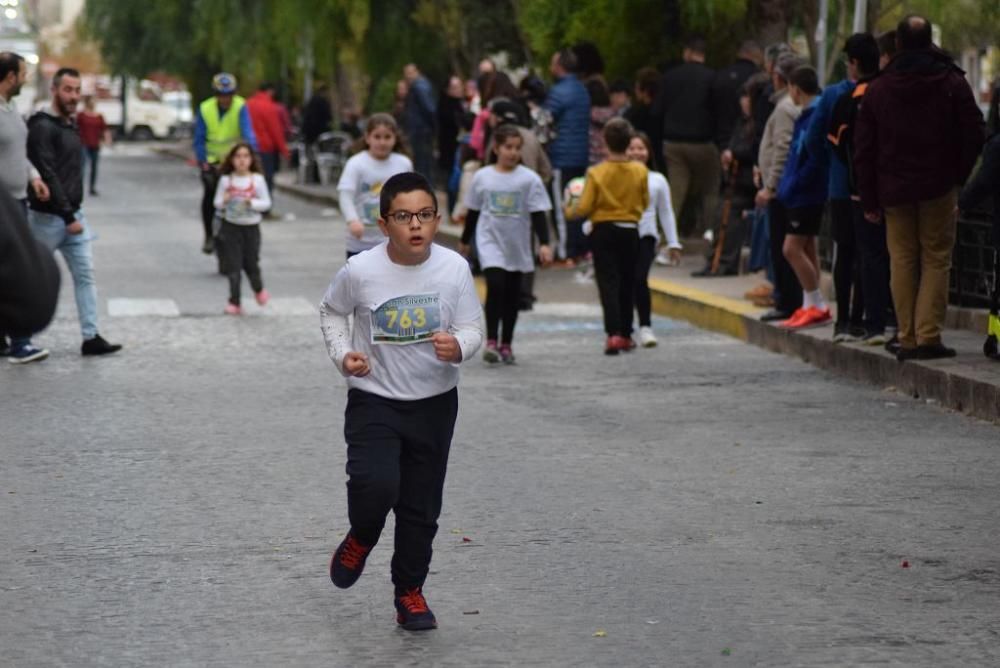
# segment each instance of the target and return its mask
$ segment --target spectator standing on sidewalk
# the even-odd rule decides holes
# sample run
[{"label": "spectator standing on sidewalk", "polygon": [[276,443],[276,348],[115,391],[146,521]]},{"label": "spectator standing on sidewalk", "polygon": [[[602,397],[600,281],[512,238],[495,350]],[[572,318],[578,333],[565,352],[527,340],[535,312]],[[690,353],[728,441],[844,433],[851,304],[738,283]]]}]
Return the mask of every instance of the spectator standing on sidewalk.
[{"label": "spectator standing on sidewalk", "polygon": [[[39,200],[48,200],[49,192],[40,176],[28,160],[26,144],[28,135],[28,129],[13,100],[19,93],[27,77],[27,68],[24,58],[14,52],[0,52],[0,188],[16,201],[21,210],[21,219],[27,216],[27,190],[29,182]],[[0,357],[8,357],[11,351],[6,337],[8,333],[16,334],[20,332],[0,330]],[[17,240],[21,230],[9,230],[12,246],[26,246],[33,250],[27,242]],[[38,359],[48,355],[47,351],[35,349],[32,354],[42,355]],[[0,227],[5,227],[7,219],[1,218]],[[20,322],[14,315],[6,320]],[[15,259],[11,258],[7,262],[13,263]],[[27,221],[22,224],[27,230]]]},{"label": "spectator standing on sidewalk", "polygon": [[783,247],[784,256],[793,270],[803,293],[803,305],[780,325],[789,329],[800,329],[825,324],[831,319],[830,310],[820,290],[821,269],[819,264],[817,240],[828,195],[828,158],[824,135],[810,136],[808,130],[818,105],[820,90],[816,71],[812,67],[802,66],[793,71],[789,78],[789,96],[801,111],[795,123],[788,155],[776,197],[787,209],[788,227]]},{"label": "spectator standing on sidewalk", "polygon": [[84,101],[84,110],[77,114],[76,120],[84,150],[84,157],[89,166],[89,194],[97,197],[96,183],[98,168],[98,161],[102,143],[110,146],[112,141],[111,133],[102,114],[96,112],[95,103],[92,96],[85,96]]},{"label": "spectator standing on sidewalk", "polygon": [[933,45],[930,20],[912,14],[898,23],[896,39],[899,52],[869,87],[859,111],[855,139],[855,162],[861,200],[866,219],[877,223],[884,210],[891,263],[891,288],[899,325],[898,360],[954,357],[955,351],[942,343],[941,332],[946,311],[949,273],[956,231],[957,191],[972,171],[984,141],[983,118],[964,74],[947,55]]},{"label": "spectator standing on sidewalk", "polygon": [[[825,88],[816,102],[806,133],[805,142],[807,146],[815,148],[823,146],[822,156],[817,156],[828,168],[828,190],[832,237],[835,244],[833,275],[837,308],[833,339],[835,343],[855,341],[864,337],[864,294],[860,278],[860,254],[851,211],[851,204],[846,165],[833,157],[832,146],[826,139],[828,134],[835,105],[845,95],[854,90],[856,84],[857,70],[848,65],[848,78]],[[848,61],[859,59],[859,41],[867,45],[864,35],[860,34],[848,39],[844,50]]]},{"label": "spectator standing on sidewalk", "polygon": [[712,90],[712,97],[715,108],[716,143],[720,151],[724,150],[728,147],[730,138],[742,115],[740,100],[746,81],[760,70],[764,59],[764,55],[760,45],[750,39],[741,44],[734,63],[716,72]]},{"label": "spectator standing on sidewalk", "polygon": [[[706,266],[691,275],[701,277],[735,276],[739,271],[742,250],[750,222],[754,213],[754,199],[756,192],[753,176],[756,155],[753,151],[755,132],[751,107],[751,93],[745,89],[740,97],[741,117],[731,132],[728,144],[721,155],[720,161],[724,176],[726,194],[729,199],[728,217],[725,234],[721,233],[725,206],[720,207],[714,234],[714,243],[709,249],[706,258]],[[713,272],[712,266],[716,249],[721,242],[722,248],[717,269]]]},{"label": "spectator standing on sidewalk", "polygon": [[589,149],[590,101],[587,91],[574,73],[576,69],[576,57],[571,50],[566,49],[553,54],[550,63],[550,71],[555,81],[548,93],[544,106],[551,113],[555,129],[555,137],[547,145],[553,170],[551,192],[559,244],[557,254],[560,259],[574,260],[586,251],[581,221],[567,221],[562,200],[563,187],[574,178],[584,176],[588,167]]},{"label": "spectator standing on sidewalk", "polygon": [[623,117],[631,123],[636,131],[644,133],[648,136],[656,149],[652,158],[656,171],[664,172],[665,168],[661,147],[662,123],[652,115],[652,106],[658,94],[661,75],[654,67],[644,67],[636,71],[632,102]]},{"label": "spectator standing on sidewalk", "polygon": [[[887,316],[892,306],[889,293],[889,259],[884,221],[870,222],[865,220],[857,190],[856,174],[853,165],[854,148],[853,139],[858,110],[870,82],[878,73],[879,49],[874,37],[868,33],[851,35],[846,44],[848,78],[857,82],[853,88],[841,95],[832,110],[828,138],[834,150],[831,168],[831,193],[834,189],[832,172],[834,164],[841,164],[846,172],[851,217],[860,268],[860,283],[854,286],[863,293],[864,323],[864,334],[861,340],[865,345],[881,345],[886,343]],[[838,286],[838,311],[843,308],[840,304],[840,291]]]},{"label": "spectator standing on sidewalk", "polygon": [[281,157],[288,159],[290,155],[285,136],[280,108],[274,99],[275,88],[273,84],[265,82],[260,84],[256,93],[247,100],[246,104],[248,108],[253,128],[258,144],[261,165],[271,201],[273,204],[274,184],[274,175],[280,168]]},{"label": "spectator standing on sidewalk", "polygon": [[457,156],[458,139],[463,127],[465,112],[463,83],[459,76],[451,76],[448,81],[447,87],[443,90],[438,102],[437,111],[438,162],[439,174],[443,179],[447,180],[453,172]]},{"label": "spectator standing on sidewalk", "polygon": [[784,204],[775,197],[786,163],[796,120],[801,112],[788,93],[788,80],[794,70],[805,64],[804,60],[790,53],[780,56],[773,69],[772,82],[775,91],[768,101],[775,107],[765,125],[758,154],[758,162],[761,185],[754,200],[758,207],[767,207],[767,213],[771,254],[771,266],[774,279],[774,308],[761,316],[761,321],[787,320],[802,304],[802,291],[793,271],[784,256],[783,249],[788,226],[788,213]]},{"label": "spectator standing on sidewalk", "polygon": [[[681,236],[686,237],[708,226],[718,207],[721,172],[714,119],[715,107],[712,91],[715,80],[715,72],[705,65],[705,41],[698,36],[688,40],[683,51],[683,63],[667,71],[661,82],[658,98],[654,104],[653,114],[662,121],[663,151],[675,214],[681,227]],[[686,226],[682,213],[689,198],[694,201],[701,213],[694,224]]]},{"label": "spectator standing on sidewalk", "polygon": [[200,167],[203,192],[201,211],[204,232],[203,253],[211,254],[215,247],[213,224],[215,216],[214,199],[218,181],[220,164],[235,144],[242,139],[250,143],[255,152],[259,150],[245,99],[237,94],[237,80],[232,74],[220,73],[213,77],[212,87],[215,94],[202,102],[196,113],[193,143],[196,159]]},{"label": "spectator standing on sidewalk", "polygon": [[422,175],[433,183],[433,155],[436,108],[432,87],[428,79],[424,77],[416,65],[410,62],[404,68],[404,77],[408,85],[403,114],[403,128],[413,153],[414,170]]},{"label": "spectator standing on sidewalk", "polygon": [[[46,199],[40,199],[34,189],[29,194],[29,220],[34,236],[52,252],[57,250],[61,253],[72,275],[77,308],[83,340],[81,354],[89,357],[119,352],[121,345],[109,343],[98,334],[98,305],[91,244],[93,235],[80,208],[83,199],[82,146],[73,118],[80,99],[80,75],[76,69],[60,68],[53,77],[51,109],[36,112],[28,122],[29,131],[27,143],[29,159],[39,172],[51,195]],[[12,361],[16,358],[20,349],[33,348],[30,339],[15,339],[12,343]]]}]

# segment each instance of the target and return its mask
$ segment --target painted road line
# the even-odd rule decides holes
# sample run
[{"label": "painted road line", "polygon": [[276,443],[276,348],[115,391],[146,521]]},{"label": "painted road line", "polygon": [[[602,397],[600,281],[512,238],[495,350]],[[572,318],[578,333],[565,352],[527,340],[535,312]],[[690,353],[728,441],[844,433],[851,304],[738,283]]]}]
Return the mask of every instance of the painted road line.
[{"label": "painted road line", "polygon": [[143,316],[180,317],[180,311],[175,301],[171,299],[120,298],[109,298],[107,304],[109,317],[134,317]]}]

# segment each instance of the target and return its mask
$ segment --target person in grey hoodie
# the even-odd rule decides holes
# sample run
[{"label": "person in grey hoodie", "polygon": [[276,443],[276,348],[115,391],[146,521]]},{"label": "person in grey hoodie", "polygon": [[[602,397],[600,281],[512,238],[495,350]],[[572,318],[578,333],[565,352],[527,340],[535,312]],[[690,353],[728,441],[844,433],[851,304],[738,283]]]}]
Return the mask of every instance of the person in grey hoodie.
[{"label": "person in grey hoodie", "polygon": [[[32,168],[27,156],[26,145],[28,132],[27,127],[13,100],[19,93],[27,77],[27,68],[24,58],[14,52],[0,52],[0,190],[8,194],[21,210],[22,218],[27,214],[27,191],[29,183],[39,199],[48,199],[48,190],[37,171]],[[10,357],[11,349],[6,335],[14,330],[0,330],[0,357]]]},{"label": "person in grey hoodie", "polygon": [[800,66],[805,65],[806,61],[792,53],[780,56],[771,75],[775,91],[770,100],[776,105],[765,126],[758,155],[758,163],[760,174],[760,187],[755,198],[756,206],[768,208],[771,252],[771,259],[775,279],[774,294],[775,308],[761,316],[762,321],[785,320],[802,305],[802,291],[794,272],[783,255],[784,241],[788,226],[788,216],[786,208],[775,196],[783,173],[796,120],[801,112],[788,95],[788,83],[791,73]]}]

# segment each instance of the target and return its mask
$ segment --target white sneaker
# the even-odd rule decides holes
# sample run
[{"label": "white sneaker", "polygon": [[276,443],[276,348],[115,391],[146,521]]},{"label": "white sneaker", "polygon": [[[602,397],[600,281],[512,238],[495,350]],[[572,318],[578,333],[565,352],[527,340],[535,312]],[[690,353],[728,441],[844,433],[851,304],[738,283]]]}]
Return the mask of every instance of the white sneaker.
[{"label": "white sneaker", "polygon": [[657,346],[657,339],[652,331],[651,327],[644,326],[639,328],[639,338],[641,346],[648,348]]},{"label": "white sneaker", "polygon": [[662,247],[654,258],[654,262],[658,265],[665,266],[670,266],[673,264],[670,258],[669,253],[666,247]]}]

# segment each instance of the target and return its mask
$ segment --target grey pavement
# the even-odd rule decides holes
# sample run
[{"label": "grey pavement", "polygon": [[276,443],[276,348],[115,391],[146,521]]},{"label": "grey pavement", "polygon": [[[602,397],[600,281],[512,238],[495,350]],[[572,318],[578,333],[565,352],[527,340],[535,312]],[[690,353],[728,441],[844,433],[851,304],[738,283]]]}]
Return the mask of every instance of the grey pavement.
[{"label": "grey pavement", "polygon": [[[572,272],[544,271],[539,278],[540,305],[518,325],[516,367],[486,368],[478,359],[466,363],[441,527],[426,593],[441,625],[437,631],[414,635],[395,629],[388,572],[392,521],[356,587],[337,591],[326,576],[329,553],[346,530],[342,380],[326,358],[315,314],[301,305],[316,303],[343,257],[343,221],[322,208],[278,196],[278,206],[295,219],[265,224],[262,268],[277,305],[238,319],[221,315],[227,290],[211,259],[199,254],[198,177],[182,163],[132,148],[104,160],[101,197],[85,204],[93,227],[104,336],[127,347],[109,359],[82,359],[69,281],[54,325],[36,340],[53,351],[50,360],[23,367],[0,366],[0,536],[0,666],[989,666],[1000,663],[1000,528],[1000,431],[995,427],[898,394],[847,381],[798,361],[663,318],[654,323],[661,346],[607,359],[592,286],[572,283]],[[168,301],[177,315],[113,315],[160,309]]]}]

